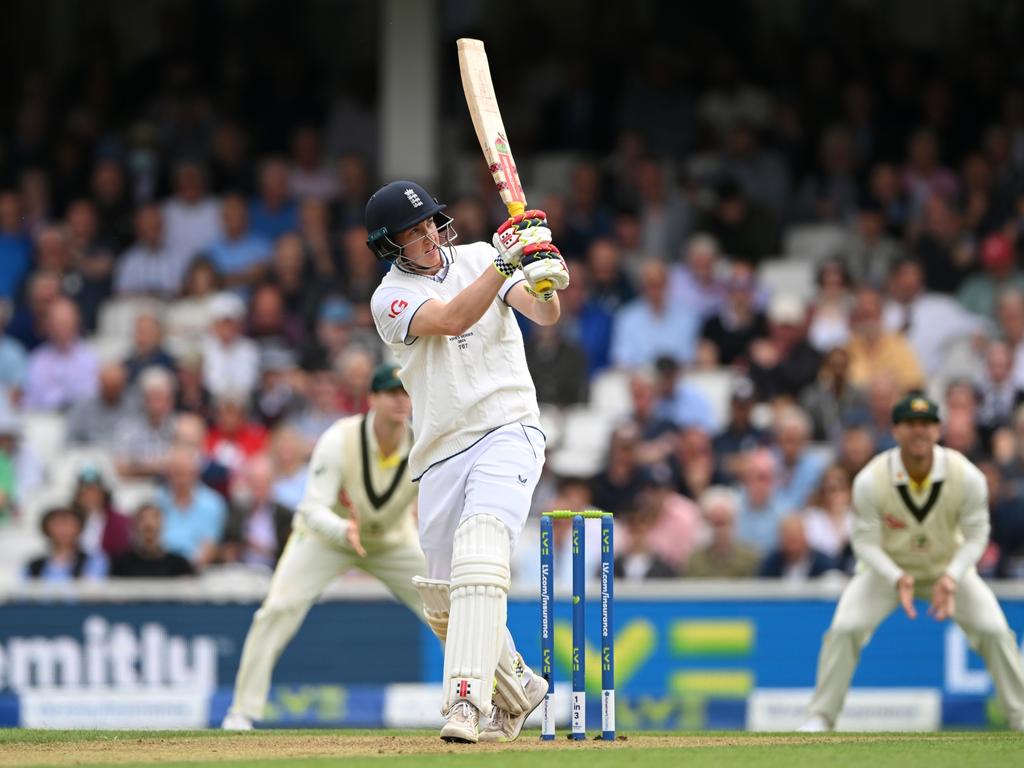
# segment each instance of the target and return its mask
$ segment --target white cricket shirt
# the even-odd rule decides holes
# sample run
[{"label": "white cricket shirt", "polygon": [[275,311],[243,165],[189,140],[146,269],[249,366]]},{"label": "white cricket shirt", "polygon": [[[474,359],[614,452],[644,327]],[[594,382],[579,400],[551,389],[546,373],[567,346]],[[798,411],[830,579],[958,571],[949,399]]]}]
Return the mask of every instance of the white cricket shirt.
[{"label": "white cricket shirt", "polygon": [[464,451],[492,431],[506,424],[517,423],[541,429],[535,389],[527,366],[522,336],[512,308],[504,302],[509,290],[523,279],[520,273],[507,280],[480,320],[462,335],[414,337],[408,333],[413,318],[422,305],[432,299],[449,302],[491,266],[496,254],[491,244],[480,242],[455,247],[454,261],[436,276],[412,274],[393,266],[374,293],[370,304],[378,333],[388,345],[400,365],[399,375],[412,400],[415,443],[410,456],[411,473],[416,480],[431,466]]},{"label": "white cricket shirt", "polygon": [[930,475],[920,489],[914,489],[897,448],[884,451],[871,460],[858,474],[853,485],[854,524],[852,545],[860,563],[875,570],[893,585],[904,571],[920,581],[933,581],[945,573],[957,580],[978,561],[987,545],[990,526],[986,482],[983,474],[960,453],[951,449],[935,446]]}]

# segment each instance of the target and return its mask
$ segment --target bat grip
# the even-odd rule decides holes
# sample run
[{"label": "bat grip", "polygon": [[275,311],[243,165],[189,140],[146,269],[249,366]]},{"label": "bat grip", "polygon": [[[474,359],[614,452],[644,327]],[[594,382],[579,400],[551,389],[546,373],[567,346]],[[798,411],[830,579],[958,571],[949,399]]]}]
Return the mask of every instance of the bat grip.
[{"label": "bat grip", "polygon": [[[525,201],[513,201],[505,204],[509,215],[513,217],[524,213],[525,209]],[[538,292],[545,292],[551,289],[552,285],[551,281],[546,279],[539,282],[534,286],[534,290]]]}]

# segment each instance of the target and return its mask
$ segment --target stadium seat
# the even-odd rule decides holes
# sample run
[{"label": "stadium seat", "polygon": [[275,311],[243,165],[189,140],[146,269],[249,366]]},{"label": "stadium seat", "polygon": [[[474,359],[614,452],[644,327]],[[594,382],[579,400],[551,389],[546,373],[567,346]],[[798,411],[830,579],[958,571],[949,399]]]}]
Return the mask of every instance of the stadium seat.
[{"label": "stadium seat", "polygon": [[816,290],[815,281],[815,266],[811,261],[795,258],[784,258],[784,259],[762,262],[758,269],[758,283],[771,294],[785,293],[797,296],[802,299],[809,300],[814,296]]},{"label": "stadium seat", "polygon": [[0,592],[6,591],[17,583],[25,567],[30,560],[46,552],[46,541],[38,526],[38,519],[30,521],[23,520],[0,529]]},{"label": "stadium seat", "polygon": [[119,483],[112,454],[102,448],[94,446],[87,447],[74,447],[64,451],[58,456],[51,457],[47,469],[47,476],[50,486],[71,493],[75,486],[79,472],[86,466],[91,466],[99,471],[108,487],[113,488]]},{"label": "stadium seat", "polygon": [[25,442],[40,460],[47,461],[59,454],[64,445],[67,427],[64,415],[58,412],[38,411],[27,411],[22,414],[22,437]]},{"label": "stadium seat", "polygon": [[132,481],[126,482],[122,481],[116,485],[113,492],[115,508],[122,513],[128,515],[134,515],[141,504],[155,500],[159,489],[157,483],[146,481]]},{"label": "stadium seat", "polygon": [[48,487],[32,494],[21,501],[19,509],[20,511],[21,525],[26,526],[36,532],[40,521],[47,509],[57,506],[69,505],[71,501],[71,489],[60,487]]},{"label": "stadium seat", "polygon": [[102,336],[96,335],[87,339],[88,345],[101,362],[108,362],[124,360],[129,355],[131,348],[131,337],[113,336]]},{"label": "stadium seat", "polygon": [[842,226],[827,224],[808,224],[794,225],[786,228],[783,234],[783,249],[786,257],[801,259],[817,263],[839,255],[846,244],[849,234]]},{"label": "stadium seat", "polygon": [[629,385],[630,375],[628,371],[608,369],[596,374],[590,385],[590,404],[592,408],[611,418],[624,417],[630,413],[632,406],[631,394]]},{"label": "stadium seat", "polygon": [[546,440],[546,446],[548,450],[552,450],[558,447],[561,443],[564,433],[564,418],[561,407],[548,404],[540,404],[539,409],[541,426],[544,432]]},{"label": "stadium seat", "polygon": [[592,407],[575,406],[564,410],[563,436],[559,448],[554,451],[551,458],[553,470],[558,474],[585,477],[595,475],[600,469],[607,451],[609,441],[616,419]]}]

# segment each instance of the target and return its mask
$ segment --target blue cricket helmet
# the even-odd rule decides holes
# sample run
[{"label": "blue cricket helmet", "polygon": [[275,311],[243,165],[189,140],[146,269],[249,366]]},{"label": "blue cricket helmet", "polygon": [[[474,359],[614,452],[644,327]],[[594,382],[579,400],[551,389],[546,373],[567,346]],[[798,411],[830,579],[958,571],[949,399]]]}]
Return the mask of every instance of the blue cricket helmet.
[{"label": "blue cricket helmet", "polygon": [[418,184],[407,180],[398,180],[385,185],[370,197],[365,210],[365,225],[368,232],[367,245],[379,260],[393,262],[401,253],[401,247],[394,242],[395,235],[429,218],[441,216],[437,222],[439,227],[451,222],[450,218],[440,213],[447,207],[440,203]]}]

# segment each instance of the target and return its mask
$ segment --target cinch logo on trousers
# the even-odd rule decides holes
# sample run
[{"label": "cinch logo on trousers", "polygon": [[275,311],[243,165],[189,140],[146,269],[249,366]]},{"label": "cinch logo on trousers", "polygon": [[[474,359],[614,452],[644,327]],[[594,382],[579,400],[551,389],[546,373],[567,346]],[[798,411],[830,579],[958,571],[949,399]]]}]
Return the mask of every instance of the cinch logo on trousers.
[{"label": "cinch logo on trousers", "polygon": [[406,190],[405,189],[404,194],[414,208],[418,208],[423,204],[421,199],[415,191],[411,188],[410,188]]}]

